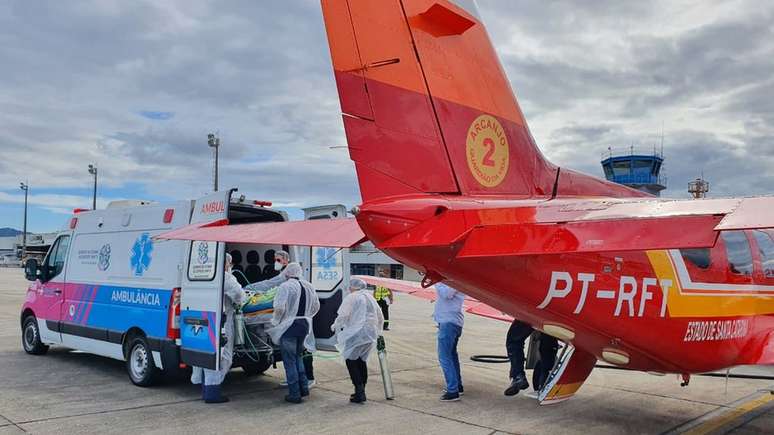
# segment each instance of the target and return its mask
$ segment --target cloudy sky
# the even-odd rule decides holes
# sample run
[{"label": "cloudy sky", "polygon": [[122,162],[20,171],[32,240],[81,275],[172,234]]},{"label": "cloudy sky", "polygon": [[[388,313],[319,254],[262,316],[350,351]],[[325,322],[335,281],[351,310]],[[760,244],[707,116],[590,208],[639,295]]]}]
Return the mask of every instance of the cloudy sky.
[{"label": "cloudy sky", "polygon": [[[257,1],[43,1],[7,0],[0,5],[0,226],[21,227],[23,196],[18,182],[30,181],[30,231],[49,231],[61,227],[71,209],[91,205],[91,179],[86,166],[96,162],[100,176],[98,207],[113,199],[139,198],[157,200],[198,197],[211,189],[211,151],[206,144],[207,132],[218,131],[221,138],[221,187],[237,186],[244,194],[290,208],[338,202],[350,205],[360,202],[353,166],[345,149],[331,148],[345,144],[319,3],[315,0],[282,1],[282,9]],[[686,184],[703,170],[714,196],[774,194],[774,4],[756,1],[611,1],[479,0],[479,8],[540,148],[554,163],[600,176],[599,156],[607,147],[653,149],[663,137],[669,197],[685,197]]]}]

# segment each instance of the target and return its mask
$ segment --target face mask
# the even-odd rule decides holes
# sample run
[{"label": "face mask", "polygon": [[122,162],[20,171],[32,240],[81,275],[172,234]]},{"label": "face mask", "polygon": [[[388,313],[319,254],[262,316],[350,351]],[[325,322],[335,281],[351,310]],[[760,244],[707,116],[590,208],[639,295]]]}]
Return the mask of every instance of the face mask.
[{"label": "face mask", "polygon": [[283,268],[284,267],[282,263],[280,262],[275,262],[274,267],[275,271],[281,271]]}]

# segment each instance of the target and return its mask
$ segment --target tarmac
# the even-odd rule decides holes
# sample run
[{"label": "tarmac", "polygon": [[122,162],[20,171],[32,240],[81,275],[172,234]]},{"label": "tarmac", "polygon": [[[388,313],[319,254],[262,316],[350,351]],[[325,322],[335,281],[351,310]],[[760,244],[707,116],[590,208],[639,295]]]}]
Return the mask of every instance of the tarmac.
[{"label": "tarmac", "polygon": [[[345,366],[335,354],[319,353],[315,359],[315,376],[318,383],[301,406],[284,403],[285,390],[278,385],[284,375],[281,365],[262,376],[248,377],[236,368],[227,377],[223,390],[231,399],[230,404],[206,405],[200,399],[200,389],[183,381],[169,382],[148,389],[131,385],[122,362],[53,346],[45,356],[25,355],[21,345],[19,315],[27,284],[20,269],[0,268],[0,434],[31,433],[103,433],[150,432],[161,433],[224,432],[374,434],[539,434],[592,433],[596,434],[677,433],[774,433],[774,394],[770,393],[774,380],[694,376],[689,387],[681,387],[675,375],[658,376],[609,368],[597,368],[574,398],[556,405],[542,406],[523,394],[507,398],[502,393],[508,382],[508,365],[479,363],[469,360],[474,354],[503,354],[507,323],[468,315],[459,348],[465,394],[460,402],[440,403],[443,382],[435,351],[435,326],[431,318],[432,303],[401,294],[391,308],[392,328],[385,334],[396,399],[385,400],[375,352],[369,362],[368,402],[362,406],[347,402],[352,389]],[[774,377],[774,367],[731,371]]]}]

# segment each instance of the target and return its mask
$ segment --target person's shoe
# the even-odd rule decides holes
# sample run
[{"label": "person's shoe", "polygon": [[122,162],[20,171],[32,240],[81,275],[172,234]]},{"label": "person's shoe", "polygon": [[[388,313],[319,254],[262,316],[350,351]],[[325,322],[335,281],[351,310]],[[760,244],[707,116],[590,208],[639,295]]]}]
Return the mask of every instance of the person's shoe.
[{"label": "person's shoe", "polygon": [[366,395],[365,392],[365,386],[362,384],[360,384],[355,386],[355,392],[350,398],[350,402],[353,403],[357,403],[361,404],[367,401]]},{"label": "person's shoe", "polygon": [[526,393],[525,392],[525,396],[530,398],[537,399],[538,399],[539,395],[539,392],[537,391],[531,391]]},{"label": "person's shoe", "polygon": [[302,398],[300,397],[295,397],[288,395],[285,396],[285,401],[291,403],[295,404],[299,404],[303,402]]},{"label": "person's shoe", "polygon": [[205,403],[212,404],[224,403],[229,402],[229,398],[221,394],[221,390],[220,385],[210,385],[208,386],[204,386],[204,399]]},{"label": "person's shoe", "polygon": [[529,383],[523,375],[513,379],[510,385],[504,392],[504,395],[508,396],[512,396],[517,394],[521,390],[527,389],[529,387]]},{"label": "person's shoe", "polygon": [[440,401],[445,402],[459,401],[460,399],[460,394],[458,393],[454,393],[446,392],[441,396]]},{"label": "person's shoe", "polygon": [[316,384],[316,383],[315,379],[310,379],[312,380],[308,380],[308,385],[307,383],[308,388],[311,388],[315,386]]},{"label": "person's shoe", "polygon": [[[460,396],[464,395],[464,390],[463,386],[460,385],[459,390],[458,388],[458,393]],[[445,387],[443,390],[443,393],[447,393],[447,389]]]},{"label": "person's shoe", "polygon": [[303,397],[308,397],[309,395],[309,391],[308,389],[306,390],[301,390],[300,394],[302,398]]},{"label": "person's shoe", "polygon": [[288,384],[286,380],[284,380],[279,383],[279,385],[282,387],[287,387]]}]

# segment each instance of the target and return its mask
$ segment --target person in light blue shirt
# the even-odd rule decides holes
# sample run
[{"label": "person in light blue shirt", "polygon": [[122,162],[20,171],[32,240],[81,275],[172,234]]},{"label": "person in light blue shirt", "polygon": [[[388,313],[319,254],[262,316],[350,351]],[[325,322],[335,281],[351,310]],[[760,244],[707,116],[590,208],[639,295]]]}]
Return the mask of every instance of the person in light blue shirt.
[{"label": "person in light blue shirt", "polygon": [[458,352],[457,347],[464,323],[463,308],[464,294],[443,283],[436,283],[435,287],[437,294],[433,317],[438,324],[437,347],[439,361],[445,378],[446,386],[444,393],[441,397],[441,401],[447,402],[459,400],[463,390]]}]

